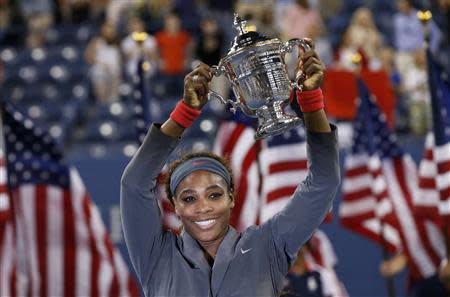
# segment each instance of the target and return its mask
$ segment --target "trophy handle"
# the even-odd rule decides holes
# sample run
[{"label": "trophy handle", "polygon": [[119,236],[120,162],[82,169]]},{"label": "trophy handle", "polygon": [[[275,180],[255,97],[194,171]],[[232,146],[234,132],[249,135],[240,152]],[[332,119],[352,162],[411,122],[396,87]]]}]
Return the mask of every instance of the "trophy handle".
[{"label": "trophy handle", "polygon": [[[281,52],[283,55],[287,53],[289,53],[293,51],[294,47],[299,47],[301,46],[306,53],[308,51],[312,48],[306,42],[304,39],[294,38],[295,39],[291,39],[281,46]],[[298,83],[300,82],[298,81],[303,81],[306,77],[304,73],[303,72],[298,76],[296,77],[295,82],[291,82],[292,89],[293,88],[295,88],[301,91],[302,91],[303,85]]]},{"label": "trophy handle", "polygon": [[210,90],[208,94],[208,100],[210,100],[213,98],[218,99],[223,105],[230,104],[232,107],[229,109],[234,113],[236,113],[237,109],[240,105],[241,104],[230,99],[226,99],[221,95],[215,91],[211,90]]},{"label": "trophy handle", "polygon": [[[215,91],[211,90],[210,90],[208,94],[208,100],[210,100],[213,98],[217,99],[224,105],[229,104],[232,106],[229,110],[236,114],[237,109],[240,105],[240,103],[232,100],[230,99],[226,99],[221,95]],[[225,73],[225,69],[221,64],[219,61],[219,65],[211,67],[211,72],[214,76],[218,77]]]},{"label": "trophy handle", "polygon": [[295,46],[301,46],[305,51],[309,51],[311,48],[306,42],[304,39],[294,38],[295,39],[291,39],[284,44],[281,49],[282,53],[284,54],[287,52],[292,52]]}]

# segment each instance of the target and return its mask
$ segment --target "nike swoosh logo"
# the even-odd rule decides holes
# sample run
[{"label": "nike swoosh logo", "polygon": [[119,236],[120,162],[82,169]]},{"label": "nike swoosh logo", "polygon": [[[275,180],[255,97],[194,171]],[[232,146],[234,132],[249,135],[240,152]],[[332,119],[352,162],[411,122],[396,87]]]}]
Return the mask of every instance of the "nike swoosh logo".
[{"label": "nike swoosh logo", "polygon": [[252,248],[251,248],[244,250],[241,248],[240,250],[242,254],[244,254],[252,250]]}]

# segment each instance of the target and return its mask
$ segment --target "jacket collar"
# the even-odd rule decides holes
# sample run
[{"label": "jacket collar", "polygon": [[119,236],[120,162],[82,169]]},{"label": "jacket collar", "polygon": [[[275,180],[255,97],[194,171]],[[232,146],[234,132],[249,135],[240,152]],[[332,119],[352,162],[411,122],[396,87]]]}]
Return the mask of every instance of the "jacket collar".
[{"label": "jacket collar", "polygon": [[183,230],[181,234],[182,245],[181,251],[183,255],[188,261],[192,263],[195,268],[199,268],[210,275],[212,270],[211,283],[211,288],[215,296],[219,289],[229,265],[233,257],[235,249],[239,236],[235,229],[230,226],[217,251],[212,269],[205,258],[203,250],[197,241],[191,237],[189,233]]}]

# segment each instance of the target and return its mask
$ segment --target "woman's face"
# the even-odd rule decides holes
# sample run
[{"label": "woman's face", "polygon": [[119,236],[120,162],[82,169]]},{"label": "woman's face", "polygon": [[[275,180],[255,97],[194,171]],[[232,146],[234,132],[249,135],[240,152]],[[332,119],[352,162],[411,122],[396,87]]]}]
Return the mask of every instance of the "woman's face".
[{"label": "woman's face", "polygon": [[226,183],[222,177],[214,173],[207,171],[194,171],[181,181],[177,187],[174,199],[174,204],[176,213],[180,218],[185,229],[191,236],[203,245],[213,244],[219,241],[220,242],[227,232],[230,218],[231,210],[234,206],[234,199],[230,194]]}]

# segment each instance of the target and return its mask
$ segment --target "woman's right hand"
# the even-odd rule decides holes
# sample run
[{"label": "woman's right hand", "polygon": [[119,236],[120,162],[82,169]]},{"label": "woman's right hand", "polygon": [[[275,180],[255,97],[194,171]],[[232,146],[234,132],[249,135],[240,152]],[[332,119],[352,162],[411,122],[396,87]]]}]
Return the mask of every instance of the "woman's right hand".
[{"label": "woman's right hand", "polygon": [[191,72],[185,76],[184,83],[184,91],[183,100],[185,104],[195,109],[201,110],[208,100],[209,85],[212,78],[212,75],[210,71],[210,68],[207,64],[201,63]]}]

